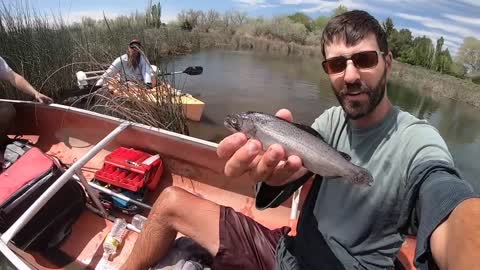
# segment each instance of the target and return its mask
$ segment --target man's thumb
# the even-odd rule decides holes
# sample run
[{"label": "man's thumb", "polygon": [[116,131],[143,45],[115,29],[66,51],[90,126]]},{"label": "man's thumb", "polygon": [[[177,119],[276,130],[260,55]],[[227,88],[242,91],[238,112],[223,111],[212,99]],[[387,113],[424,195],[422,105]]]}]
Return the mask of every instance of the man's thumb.
[{"label": "man's thumb", "polygon": [[293,117],[291,112],[287,109],[281,109],[274,115],[280,118],[284,119],[290,122],[294,121],[293,120]]}]

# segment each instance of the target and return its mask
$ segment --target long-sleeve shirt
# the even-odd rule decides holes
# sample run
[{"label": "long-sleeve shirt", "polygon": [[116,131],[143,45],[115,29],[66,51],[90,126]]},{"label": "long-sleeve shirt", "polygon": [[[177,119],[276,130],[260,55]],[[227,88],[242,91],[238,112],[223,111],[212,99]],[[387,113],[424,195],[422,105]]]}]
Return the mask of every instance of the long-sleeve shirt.
[{"label": "long-sleeve shirt", "polygon": [[110,66],[102,76],[102,78],[97,81],[96,85],[98,86],[103,85],[105,78],[111,78],[119,73],[121,81],[138,81],[146,83],[152,83],[152,71],[142,55],[140,57],[140,61],[137,68],[130,67],[128,64],[128,55],[124,54],[116,59]]},{"label": "long-sleeve shirt", "polygon": [[6,62],[1,56],[0,59],[0,80],[6,80],[8,79],[8,75],[12,72],[12,70]]}]

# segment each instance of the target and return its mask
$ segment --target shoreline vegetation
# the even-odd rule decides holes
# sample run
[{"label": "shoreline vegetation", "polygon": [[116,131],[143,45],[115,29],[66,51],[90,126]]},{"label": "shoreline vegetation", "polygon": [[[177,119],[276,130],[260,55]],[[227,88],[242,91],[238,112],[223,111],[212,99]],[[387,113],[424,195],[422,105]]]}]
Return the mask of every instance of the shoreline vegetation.
[{"label": "shoreline vegetation", "polygon": [[[179,12],[177,21],[166,24],[161,21],[161,4],[150,4],[145,11],[112,19],[95,20],[87,17],[76,23],[67,23],[60,17],[50,17],[35,13],[25,2],[12,6],[4,5],[0,7],[0,54],[15,71],[23,75],[39,90],[57,100],[63,100],[77,87],[75,73],[80,70],[86,71],[104,69],[117,57],[126,52],[126,43],[133,38],[140,38],[144,45],[144,51],[152,64],[160,63],[159,69],[165,72],[163,65],[169,58],[206,49],[252,50],[271,53],[322,58],[320,43],[321,33],[329,17],[323,16],[313,19],[301,13],[276,17],[269,19],[248,17],[246,13],[231,11],[221,14],[213,10],[207,12],[191,10]],[[447,49],[443,49],[443,38],[439,39],[435,49],[431,40],[426,37],[413,38],[408,29],[397,30],[389,18],[382,24],[389,36],[389,42],[396,61],[392,75],[393,81],[434,97],[439,96],[459,100],[480,109],[480,85],[472,82],[480,78],[467,79],[467,70],[475,72],[480,69],[480,63],[468,61],[477,58],[469,56],[468,53],[480,54],[480,40],[467,37],[454,60]],[[17,99],[26,97],[14,90],[7,84],[1,83],[3,97]],[[333,12],[332,16],[346,11],[346,7],[340,6]]]}]

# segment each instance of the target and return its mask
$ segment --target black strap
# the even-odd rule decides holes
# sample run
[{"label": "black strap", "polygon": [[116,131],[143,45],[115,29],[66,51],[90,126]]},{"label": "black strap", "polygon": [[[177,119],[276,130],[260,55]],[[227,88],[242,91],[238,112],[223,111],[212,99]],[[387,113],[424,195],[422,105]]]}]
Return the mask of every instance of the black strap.
[{"label": "black strap", "polygon": [[257,209],[262,210],[269,208],[273,208],[277,207],[287,200],[296,190],[306,182],[314,175],[309,170],[306,174],[295,180],[287,184],[280,186],[271,186],[263,182],[257,183],[255,187],[256,191],[256,199],[255,204]]},{"label": "black strap", "polygon": [[[307,196],[305,203],[299,217],[296,237],[294,239],[294,251],[296,255],[298,263],[300,264],[302,269],[318,269],[318,265],[322,265],[322,269],[343,270],[345,269],[342,263],[338,259],[328,245],[318,228],[318,223],[314,214],[314,210],[320,188],[323,180],[320,176],[316,176],[311,189]],[[318,254],[318,256],[314,256],[313,254]]]}]

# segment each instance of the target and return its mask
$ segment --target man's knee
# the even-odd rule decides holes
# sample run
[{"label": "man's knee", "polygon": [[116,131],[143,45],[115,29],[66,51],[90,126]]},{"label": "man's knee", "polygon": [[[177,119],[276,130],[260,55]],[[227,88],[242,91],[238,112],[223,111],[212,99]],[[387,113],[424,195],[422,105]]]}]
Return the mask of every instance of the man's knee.
[{"label": "man's knee", "polygon": [[183,189],[175,186],[172,186],[165,188],[159,196],[155,203],[153,207],[153,211],[160,212],[164,215],[172,217],[178,214],[178,208],[187,206],[186,202],[188,202],[189,198],[194,195]]}]

